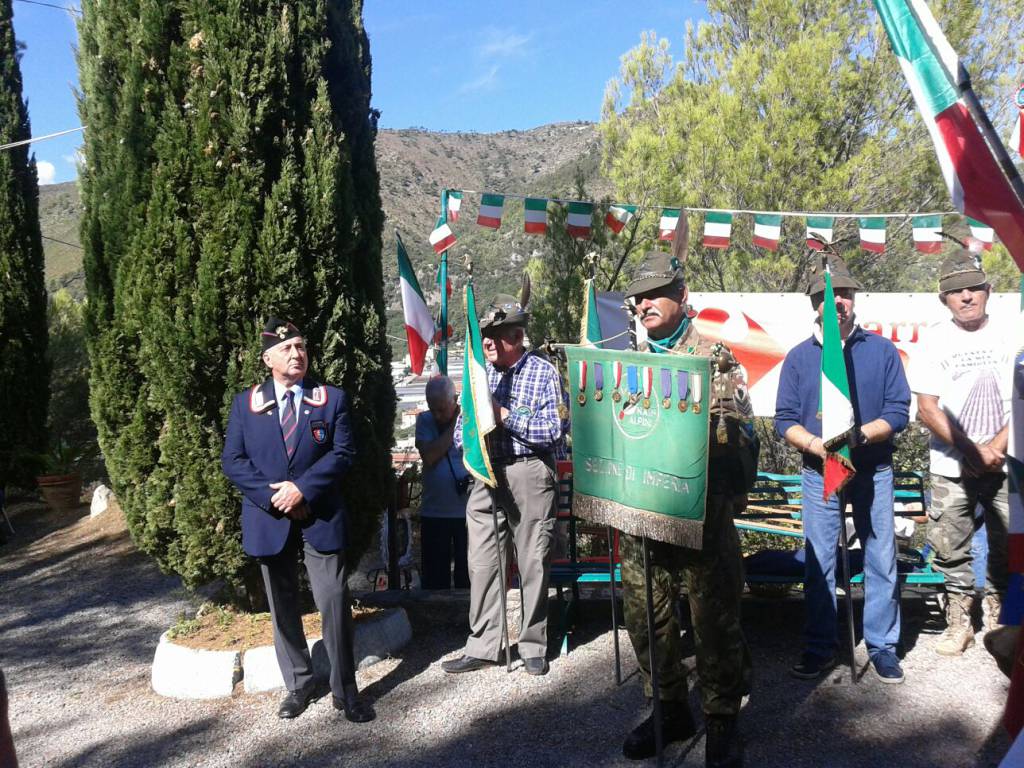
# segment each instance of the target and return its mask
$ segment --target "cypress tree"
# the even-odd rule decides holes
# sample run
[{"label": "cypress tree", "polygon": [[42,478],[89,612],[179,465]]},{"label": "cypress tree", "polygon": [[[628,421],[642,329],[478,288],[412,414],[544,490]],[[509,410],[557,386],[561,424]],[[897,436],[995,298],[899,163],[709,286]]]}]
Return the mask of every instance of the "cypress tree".
[{"label": "cypress tree", "polygon": [[[38,185],[35,161],[28,144],[0,152],[0,489],[8,482],[29,486],[39,463],[30,460],[46,443],[45,429],[48,395],[46,295],[44,281],[44,261],[38,215]],[[13,28],[11,0],[0,0],[0,145],[28,139],[31,135],[27,109],[22,97],[22,80],[19,62],[20,55]]]},{"label": "cypress tree", "polygon": [[351,397],[357,462],[344,484],[352,515],[353,556],[366,547],[392,486],[389,449],[395,407],[385,332],[380,240],[382,219],[374,154],[375,122],[370,106],[370,57],[358,0],[181,0],[108,3],[84,0],[80,27],[81,115],[87,127],[83,192],[93,410],[110,475],[137,544],[191,586],[217,578],[242,589],[249,573],[240,545],[239,498],[220,472],[219,459],[231,397],[267,375],[259,354],[258,334],[269,312],[293,320],[308,338],[313,374],[344,388]]}]

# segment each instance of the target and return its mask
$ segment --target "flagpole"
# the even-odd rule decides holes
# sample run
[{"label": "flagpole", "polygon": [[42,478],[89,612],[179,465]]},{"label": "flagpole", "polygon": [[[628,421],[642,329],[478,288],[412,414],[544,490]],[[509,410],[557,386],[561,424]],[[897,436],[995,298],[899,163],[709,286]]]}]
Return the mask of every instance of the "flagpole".
[{"label": "flagpole", "polygon": [[837,496],[839,512],[841,553],[843,576],[844,602],[847,614],[849,661],[851,680],[854,685],[859,682],[856,670],[855,652],[856,644],[853,605],[851,590],[851,572],[849,560],[849,545],[846,524],[846,495],[844,491],[838,491]]}]

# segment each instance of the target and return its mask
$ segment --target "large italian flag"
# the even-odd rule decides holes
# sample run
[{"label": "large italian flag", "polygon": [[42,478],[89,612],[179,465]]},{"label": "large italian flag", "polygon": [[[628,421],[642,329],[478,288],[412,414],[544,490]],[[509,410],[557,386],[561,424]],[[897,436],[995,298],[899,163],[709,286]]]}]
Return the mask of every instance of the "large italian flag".
[{"label": "large italian flag", "polygon": [[468,281],[464,290],[467,324],[467,349],[464,363],[462,393],[460,401],[462,419],[463,461],[466,468],[473,476],[490,487],[496,487],[496,480],[491,464],[485,437],[496,428],[486,368],[472,282]]},{"label": "large italian flag", "polygon": [[414,271],[401,239],[396,232],[400,287],[411,368],[416,375],[420,375],[423,370],[426,353],[434,336],[434,321],[428,309]]},{"label": "large italian flag", "polygon": [[1018,199],[986,141],[981,129],[969,112],[964,96],[969,84],[967,74],[934,18],[924,0],[873,0],[918,107],[932,138],[946,184],[955,207],[965,215],[990,224],[1013,256],[1019,268],[1024,270],[1024,205]]},{"label": "large italian flag", "polygon": [[822,440],[827,452],[824,468],[824,500],[841,490],[855,474],[850,457],[849,437],[854,425],[854,414],[850,396],[848,376],[837,316],[834,310],[835,302],[830,269],[826,263],[824,307],[822,315],[822,351],[820,397],[820,406],[822,425]]}]

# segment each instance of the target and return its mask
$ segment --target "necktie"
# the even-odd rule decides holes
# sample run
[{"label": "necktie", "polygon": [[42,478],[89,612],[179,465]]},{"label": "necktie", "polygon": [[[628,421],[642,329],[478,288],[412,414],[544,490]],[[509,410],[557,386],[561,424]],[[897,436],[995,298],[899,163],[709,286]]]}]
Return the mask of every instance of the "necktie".
[{"label": "necktie", "polygon": [[295,450],[297,443],[297,422],[295,410],[293,402],[294,398],[294,392],[290,390],[285,393],[285,402],[281,419],[281,429],[288,458],[291,458]]}]

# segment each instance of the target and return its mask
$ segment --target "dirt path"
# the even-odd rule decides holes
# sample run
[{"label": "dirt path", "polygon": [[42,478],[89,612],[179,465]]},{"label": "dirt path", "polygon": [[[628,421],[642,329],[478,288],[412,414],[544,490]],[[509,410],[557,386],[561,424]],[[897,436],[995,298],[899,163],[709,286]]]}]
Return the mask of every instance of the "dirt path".
[{"label": "dirt path", "polygon": [[[626,634],[620,635],[628,681],[618,688],[611,677],[612,649],[606,602],[584,602],[571,654],[554,660],[548,677],[536,678],[498,668],[453,678],[440,672],[439,662],[460,650],[466,632],[466,600],[405,599],[415,638],[403,654],[360,673],[359,682],[380,713],[377,722],[359,727],[346,722],[323,699],[293,723],[275,718],[277,694],[245,695],[209,702],[180,702],[157,697],[149,688],[150,663],[159,634],[192,605],[175,579],[164,576],[131,545],[116,511],[95,519],[49,513],[42,505],[21,505],[13,510],[17,539],[0,549],[0,661],[11,685],[13,733],[23,766],[482,766],[588,766],[631,765],[620,757],[621,738],[645,711]],[[798,648],[802,609],[798,600],[749,600],[743,621],[753,650],[756,675],[755,690],[743,714],[748,766],[944,767],[996,765],[1008,745],[998,723],[1007,683],[980,645],[956,660],[943,660],[931,650],[937,636],[927,633],[928,605],[913,597],[904,600],[907,684],[885,687],[870,675],[854,687],[835,677],[807,685],[786,674]],[[669,748],[667,766],[703,766],[703,737]],[[558,626],[559,605],[553,601],[551,629]]]}]

